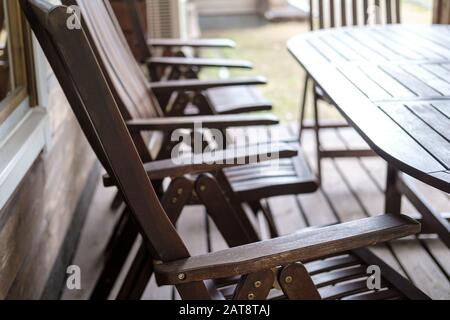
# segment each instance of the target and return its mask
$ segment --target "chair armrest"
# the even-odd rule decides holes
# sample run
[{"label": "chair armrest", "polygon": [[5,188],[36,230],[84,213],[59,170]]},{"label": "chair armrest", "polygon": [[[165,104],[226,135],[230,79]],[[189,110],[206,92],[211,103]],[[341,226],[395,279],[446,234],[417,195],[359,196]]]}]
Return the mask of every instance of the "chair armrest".
[{"label": "chair armrest", "polygon": [[[230,167],[245,165],[251,163],[257,163],[271,160],[294,157],[298,154],[297,149],[284,143],[278,143],[274,144],[263,144],[231,149],[219,150],[212,153],[192,154],[175,159],[170,159],[154,161],[145,164],[144,166],[150,179],[158,180],[168,177],[177,177],[188,174],[211,172]],[[114,186],[114,181],[107,173],[103,177],[103,182],[105,187]]]},{"label": "chair armrest", "polygon": [[[328,255],[364,247],[418,233],[421,227],[418,222],[406,216],[400,215],[385,214],[379,216],[362,219],[340,224],[304,231],[273,239],[232,248],[208,254],[196,256],[185,259],[155,265],[156,280],[159,285],[174,284],[237,276],[277,267],[300,261],[304,262],[324,257]],[[183,273],[183,277],[178,276]]]},{"label": "chair armrest", "polygon": [[234,115],[224,115],[202,116],[170,117],[145,119],[138,119],[127,121],[127,126],[130,131],[158,131],[171,132],[178,129],[193,129],[198,126],[205,128],[225,129],[230,127],[243,126],[271,125],[279,123],[277,117],[271,114],[238,114]]},{"label": "chair armrest", "polygon": [[235,42],[229,39],[185,39],[187,40],[179,39],[150,39],[146,42],[149,46],[158,47],[197,47],[212,48],[235,48]]},{"label": "chair armrest", "polygon": [[243,60],[216,59],[197,58],[172,57],[156,57],[147,59],[147,64],[151,66],[180,66],[203,67],[218,67],[237,68],[250,69],[254,66],[250,62]]},{"label": "chair armrest", "polygon": [[153,82],[149,84],[149,88],[156,93],[168,93],[176,91],[200,91],[205,90],[210,88],[221,87],[233,86],[250,85],[259,85],[266,84],[267,80],[263,77],[256,76],[258,77],[242,77],[227,79],[203,80],[198,80],[194,79],[190,80],[178,80],[157,82]]}]

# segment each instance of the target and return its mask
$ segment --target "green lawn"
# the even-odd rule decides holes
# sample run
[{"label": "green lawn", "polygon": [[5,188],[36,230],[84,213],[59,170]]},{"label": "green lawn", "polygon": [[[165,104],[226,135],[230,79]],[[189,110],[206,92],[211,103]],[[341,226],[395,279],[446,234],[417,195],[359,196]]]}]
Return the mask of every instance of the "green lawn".
[{"label": "green lawn", "polygon": [[[230,75],[262,75],[268,78],[268,85],[260,87],[265,96],[274,103],[274,112],[284,121],[292,121],[298,119],[300,99],[304,81],[304,73],[288,52],[286,48],[286,42],[290,37],[308,30],[307,23],[293,22],[269,24],[253,28],[218,30],[207,30],[202,32],[202,37],[223,37],[233,39],[237,44],[237,48],[217,51],[210,51],[203,53],[212,56],[236,59],[244,59],[252,61],[254,65],[254,70],[246,70],[232,71]],[[406,23],[428,23],[431,19],[429,10],[404,0],[402,20]],[[336,111],[331,108],[325,107],[320,109],[323,117],[332,118],[337,116]],[[218,76],[218,70],[204,70],[201,76],[207,78]],[[310,111],[307,116],[311,116]]]}]

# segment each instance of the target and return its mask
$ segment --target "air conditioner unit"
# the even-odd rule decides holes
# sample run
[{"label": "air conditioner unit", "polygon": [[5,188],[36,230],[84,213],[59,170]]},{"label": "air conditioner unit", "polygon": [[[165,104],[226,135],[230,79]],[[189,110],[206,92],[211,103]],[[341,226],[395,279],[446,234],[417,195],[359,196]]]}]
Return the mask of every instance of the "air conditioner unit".
[{"label": "air conditioner unit", "polygon": [[148,35],[152,38],[186,38],[188,29],[187,20],[187,0],[147,0],[147,13]]}]

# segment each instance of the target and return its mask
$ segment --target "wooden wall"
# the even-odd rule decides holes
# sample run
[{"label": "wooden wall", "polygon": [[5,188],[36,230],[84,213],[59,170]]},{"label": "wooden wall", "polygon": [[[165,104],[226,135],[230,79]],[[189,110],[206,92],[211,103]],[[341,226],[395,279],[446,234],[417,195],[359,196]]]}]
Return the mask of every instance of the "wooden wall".
[{"label": "wooden wall", "polygon": [[4,208],[0,210],[0,299],[40,299],[47,282],[52,278],[52,271],[66,236],[81,194],[85,188],[95,162],[95,157],[77,124],[65,98],[54,77],[50,76],[48,80],[49,96],[49,103],[48,110],[51,121],[51,141],[47,149],[43,151]]}]

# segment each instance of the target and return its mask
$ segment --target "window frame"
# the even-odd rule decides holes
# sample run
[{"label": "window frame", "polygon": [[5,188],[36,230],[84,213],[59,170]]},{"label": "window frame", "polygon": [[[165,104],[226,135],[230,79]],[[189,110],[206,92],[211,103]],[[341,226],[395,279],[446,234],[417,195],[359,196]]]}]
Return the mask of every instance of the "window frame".
[{"label": "window frame", "polygon": [[28,98],[30,107],[37,105],[36,83],[35,82],[34,65],[32,41],[32,36],[31,31],[23,16],[18,1],[12,1],[4,0],[3,4],[8,35],[7,43],[8,57],[10,64],[10,80],[11,90],[5,98],[0,101],[0,125],[7,120],[10,115]]},{"label": "window frame", "polygon": [[8,32],[8,57],[13,57],[15,50],[19,50],[19,59],[14,62],[9,61],[17,66],[10,69],[11,73],[14,69],[15,75],[9,81],[15,81],[16,88],[10,92],[0,103],[0,210],[5,206],[33,165],[42,153],[51,142],[51,125],[47,111],[48,95],[47,61],[36,39],[33,35],[23,15],[17,0],[4,0],[8,9],[5,13],[5,21],[12,26],[12,30],[16,30],[18,37],[12,37]]}]

